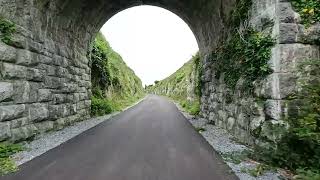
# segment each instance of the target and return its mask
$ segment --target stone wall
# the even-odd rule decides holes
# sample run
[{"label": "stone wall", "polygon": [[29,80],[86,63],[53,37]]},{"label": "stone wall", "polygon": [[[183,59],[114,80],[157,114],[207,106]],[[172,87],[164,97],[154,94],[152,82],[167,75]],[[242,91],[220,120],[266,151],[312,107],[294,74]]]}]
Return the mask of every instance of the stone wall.
[{"label": "stone wall", "polygon": [[[273,38],[277,40],[275,47],[272,50],[272,56],[269,63],[274,72],[261,82],[255,82],[255,87],[254,94],[248,96],[238,88],[233,92],[227,88],[222,74],[219,79],[216,79],[211,69],[216,65],[211,62],[210,56],[205,56],[203,60],[204,66],[204,74],[202,78],[204,85],[203,95],[201,99],[202,108],[202,115],[210,120],[215,122],[218,126],[225,128],[235,135],[240,141],[251,145],[277,141],[288,127],[287,123],[284,119],[297,115],[299,106],[296,100],[292,98],[294,94],[298,93],[299,88],[297,84],[299,79],[297,69],[297,65],[305,60],[312,59],[319,59],[320,55],[319,46],[312,45],[315,39],[319,38],[319,24],[307,29],[301,24],[299,14],[295,13],[289,1],[283,0],[256,0],[253,5],[251,15],[249,21],[252,27],[257,30],[264,33],[271,33]],[[264,26],[269,21],[275,22],[273,26]],[[241,87],[241,80],[237,83],[237,87]]]},{"label": "stone wall", "polygon": [[[43,24],[40,19],[42,18],[40,10],[35,8],[31,8],[32,2],[19,3],[15,4],[10,2],[0,1],[1,8],[0,9],[1,15],[6,21],[9,20],[15,24],[16,32],[12,35],[10,43],[6,44],[0,41],[0,141],[19,141],[28,139],[39,133],[62,128],[77,121],[90,117],[91,73],[88,60],[86,57],[86,51],[82,51],[78,49],[73,49],[62,43],[65,34],[61,35],[60,41],[50,35],[48,31],[41,30]],[[21,6],[25,6],[25,9],[21,10]]]},{"label": "stone wall", "polygon": [[0,0],[0,19],[8,20],[15,24],[17,30],[12,36],[12,43],[6,44],[0,41],[0,141],[21,141],[32,137],[36,134],[46,131],[62,128],[69,124],[89,117],[90,112],[91,80],[90,64],[86,56],[91,42],[102,26],[107,20],[120,11],[138,5],[153,5],[165,8],[175,13],[189,24],[197,39],[202,53],[209,51],[216,43],[217,35],[224,31],[224,20],[232,9],[235,0],[224,0],[184,1],[174,0],[170,1],[158,0],[110,0],[98,1],[76,0],[14,0]]}]

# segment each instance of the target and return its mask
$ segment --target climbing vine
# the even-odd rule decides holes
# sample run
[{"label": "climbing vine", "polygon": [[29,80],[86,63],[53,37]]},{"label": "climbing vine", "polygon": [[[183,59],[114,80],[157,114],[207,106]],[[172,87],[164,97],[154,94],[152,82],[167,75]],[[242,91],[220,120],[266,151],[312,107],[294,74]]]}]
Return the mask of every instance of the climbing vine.
[{"label": "climbing vine", "polygon": [[16,29],[15,24],[1,17],[0,18],[0,37],[1,41],[7,44],[10,44],[12,41],[12,36],[16,31]]},{"label": "climbing vine", "polygon": [[234,10],[231,13],[230,19],[229,21],[229,25],[232,27],[237,27],[244,21],[242,20],[248,19],[249,15],[250,9],[252,6],[252,0],[238,0],[236,3]]},{"label": "climbing vine", "polygon": [[253,82],[257,80],[262,79],[268,75],[272,72],[268,64],[271,56],[271,49],[274,45],[274,39],[269,35],[265,35],[252,29],[253,28],[249,28],[242,31],[238,31],[227,41],[221,46],[215,50],[212,54],[212,58],[214,62],[214,68],[217,80],[223,72],[224,74],[224,79],[227,86],[232,89],[235,89],[235,87],[240,78],[244,78],[244,87],[248,90],[252,90],[253,86]]},{"label": "climbing vine", "polygon": [[308,27],[309,26],[317,22],[320,22],[320,1],[318,0],[291,0],[292,2],[292,4],[296,10],[301,15],[302,21],[303,24]]}]

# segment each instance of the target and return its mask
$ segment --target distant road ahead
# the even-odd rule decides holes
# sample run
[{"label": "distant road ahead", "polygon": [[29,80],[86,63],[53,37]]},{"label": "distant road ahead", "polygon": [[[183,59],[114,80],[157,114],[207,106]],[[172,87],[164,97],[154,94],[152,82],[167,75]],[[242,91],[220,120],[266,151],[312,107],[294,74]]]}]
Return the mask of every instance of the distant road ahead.
[{"label": "distant road ahead", "polygon": [[150,95],[143,102],[113,118],[113,120],[105,122],[92,129],[89,130],[41,156],[21,166],[19,172],[5,177],[0,177],[0,179],[11,180],[229,180],[238,179],[230,171],[210,145],[197,133],[185,118],[179,111],[174,104],[161,97]]}]

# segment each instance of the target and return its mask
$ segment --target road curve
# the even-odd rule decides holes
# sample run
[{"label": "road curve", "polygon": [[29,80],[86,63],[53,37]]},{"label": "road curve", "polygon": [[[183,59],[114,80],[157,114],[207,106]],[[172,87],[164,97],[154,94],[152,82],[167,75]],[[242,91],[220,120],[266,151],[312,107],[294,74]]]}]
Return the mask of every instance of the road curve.
[{"label": "road curve", "polygon": [[146,99],[137,105],[113,118],[111,121],[107,121],[89,130],[29,162],[22,165],[17,173],[2,177],[0,179],[9,180],[232,180],[237,178],[223,162],[220,157],[206,141],[203,137],[196,132],[191,125],[179,111],[174,104],[164,98],[152,95],[149,95]]}]

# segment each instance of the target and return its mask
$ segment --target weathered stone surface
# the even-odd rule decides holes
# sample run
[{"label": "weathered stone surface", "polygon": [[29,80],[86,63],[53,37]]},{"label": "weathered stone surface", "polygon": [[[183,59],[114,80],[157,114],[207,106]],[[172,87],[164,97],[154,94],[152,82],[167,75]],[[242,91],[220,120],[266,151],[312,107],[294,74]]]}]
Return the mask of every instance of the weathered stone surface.
[{"label": "weathered stone surface", "polygon": [[3,63],[1,68],[1,73],[4,78],[11,79],[25,79],[35,81],[43,81],[44,73],[45,72],[37,69],[31,68],[30,68],[23,66],[6,63]]},{"label": "weathered stone surface", "polygon": [[0,40],[0,61],[13,62],[15,62],[16,58],[16,49],[3,43]]},{"label": "weathered stone surface", "polygon": [[36,103],[37,104],[33,104],[29,105],[28,110],[28,116],[31,121],[39,122],[40,121],[46,120],[50,117],[49,116],[48,104],[44,104]]},{"label": "weathered stone surface", "polygon": [[45,122],[36,123],[35,125],[37,129],[40,133],[42,133],[50,131],[54,129],[54,122],[52,121],[43,121]]},{"label": "weathered stone surface", "polygon": [[0,102],[3,101],[4,101],[11,98],[13,95],[13,84],[11,83],[4,82],[0,82]]},{"label": "weathered stone surface", "polygon": [[0,122],[0,142],[5,140],[9,138],[11,136],[10,123],[8,122]]},{"label": "weathered stone surface", "polygon": [[38,101],[40,102],[44,102],[51,101],[52,99],[52,94],[50,89],[39,89],[38,92]]},{"label": "weathered stone surface", "polygon": [[0,106],[0,122],[2,121],[6,121],[22,117],[22,116],[25,111],[25,105],[11,105],[9,106]]},{"label": "weathered stone surface", "polygon": [[13,142],[17,142],[21,141],[26,140],[29,138],[34,137],[38,132],[38,130],[35,125],[31,124],[32,125],[28,125],[20,128],[12,129],[11,132],[11,139],[9,139]]}]

